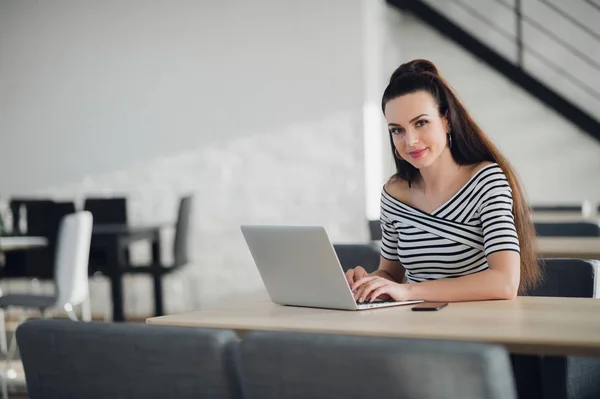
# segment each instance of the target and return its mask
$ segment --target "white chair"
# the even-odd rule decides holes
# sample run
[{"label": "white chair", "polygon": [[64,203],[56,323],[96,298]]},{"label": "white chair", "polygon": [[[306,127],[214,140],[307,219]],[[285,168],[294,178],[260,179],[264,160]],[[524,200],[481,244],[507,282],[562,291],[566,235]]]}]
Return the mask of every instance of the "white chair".
[{"label": "white chair", "polygon": [[[39,309],[44,319],[51,310],[65,310],[70,319],[77,321],[77,316],[74,310],[75,306],[81,306],[82,320],[91,321],[91,308],[89,300],[88,269],[88,264],[93,221],[92,215],[88,210],[66,215],[62,220],[59,228],[55,264],[55,295],[11,294],[0,297],[0,335],[6,337],[4,310],[10,307],[21,309],[19,324],[27,318],[25,310],[30,309]],[[8,397],[6,380],[14,377],[14,372],[11,368],[11,363],[16,352],[16,341],[14,333],[7,350],[5,371],[2,377],[2,389],[3,399]]]}]

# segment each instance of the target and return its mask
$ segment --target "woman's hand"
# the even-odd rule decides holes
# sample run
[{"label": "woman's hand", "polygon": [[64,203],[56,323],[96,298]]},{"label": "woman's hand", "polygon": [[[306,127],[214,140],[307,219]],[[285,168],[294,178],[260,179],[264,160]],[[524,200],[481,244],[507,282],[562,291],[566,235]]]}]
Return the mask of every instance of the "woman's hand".
[{"label": "woman's hand", "polygon": [[349,269],[345,274],[350,287],[357,281],[365,277],[370,276],[362,266],[357,266],[353,269]]},{"label": "woman's hand", "polygon": [[354,284],[351,284],[351,288],[354,293],[355,300],[360,303],[371,302],[381,296],[388,296],[395,301],[404,301],[409,300],[408,293],[407,284],[400,284],[385,278],[378,276],[368,276],[355,280]]}]

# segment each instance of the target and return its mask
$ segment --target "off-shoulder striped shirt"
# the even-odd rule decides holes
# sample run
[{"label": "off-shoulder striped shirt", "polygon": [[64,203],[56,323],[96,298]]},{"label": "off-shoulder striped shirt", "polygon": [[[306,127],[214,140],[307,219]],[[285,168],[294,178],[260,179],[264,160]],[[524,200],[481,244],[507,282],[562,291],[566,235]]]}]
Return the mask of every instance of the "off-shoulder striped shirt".
[{"label": "off-shoulder striped shirt", "polygon": [[404,203],[390,195],[383,189],[381,199],[381,224],[382,232],[381,255],[388,260],[400,261],[406,270],[407,282],[412,283],[436,279],[457,277],[479,272],[488,269],[487,256],[495,252],[507,250],[519,252],[519,243],[514,221],[512,192],[505,175],[497,164],[491,164],[482,168],[449,200],[431,213],[425,212]]}]

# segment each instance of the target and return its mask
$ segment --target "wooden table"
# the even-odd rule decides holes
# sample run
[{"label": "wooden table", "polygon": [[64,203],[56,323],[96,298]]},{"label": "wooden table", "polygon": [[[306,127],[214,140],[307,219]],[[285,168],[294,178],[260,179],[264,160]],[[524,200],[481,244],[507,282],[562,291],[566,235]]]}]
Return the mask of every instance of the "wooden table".
[{"label": "wooden table", "polygon": [[600,260],[600,237],[538,237],[537,239],[540,256],[546,258],[569,258],[592,259]]},{"label": "wooden table", "polygon": [[11,236],[7,237],[0,237],[0,251],[6,252],[8,251],[25,250],[38,248],[42,248],[47,246],[47,239],[43,237],[25,236]]},{"label": "wooden table", "polygon": [[600,356],[600,299],[572,298],[519,297],[511,301],[494,301],[453,303],[438,312],[414,312],[407,306],[360,311],[343,311],[281,306],[266,302],[251,302],[183,314],[158,317],[146,319],[148,324],[232,329],[240,333],[253,330],[285,330],[326,333],[393,337],[473,341],[502,344],[512,353],[531,354]]}]

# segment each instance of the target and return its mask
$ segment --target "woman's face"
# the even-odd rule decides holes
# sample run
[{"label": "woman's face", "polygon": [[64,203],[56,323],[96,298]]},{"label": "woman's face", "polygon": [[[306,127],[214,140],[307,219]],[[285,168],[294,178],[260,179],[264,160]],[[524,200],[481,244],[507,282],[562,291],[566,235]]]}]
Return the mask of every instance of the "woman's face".
[{"label": "woman's face", "polygon": [[392,139],[397,152],[402,158],[418,169],[425,168],[433,164],[448,147],[448,140],[447,135],[450,129],[446,116],[439,116],[438,106],[433,98],[428,92],[419,91],[395,98],[387,102],[385,106],[385,116]]}]

